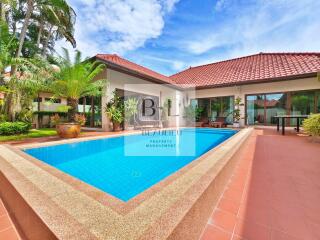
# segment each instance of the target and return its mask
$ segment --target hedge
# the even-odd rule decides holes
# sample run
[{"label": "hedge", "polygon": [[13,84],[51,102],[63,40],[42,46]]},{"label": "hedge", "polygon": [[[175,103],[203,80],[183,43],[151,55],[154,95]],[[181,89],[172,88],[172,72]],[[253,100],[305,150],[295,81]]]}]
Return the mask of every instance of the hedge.
[{"label": "hedge", "polygon": [[31,127],[31,125],[30,123],[20,122],[4,122],[0,123],[0,135],[13,135],[18,134],[27,133]]}]

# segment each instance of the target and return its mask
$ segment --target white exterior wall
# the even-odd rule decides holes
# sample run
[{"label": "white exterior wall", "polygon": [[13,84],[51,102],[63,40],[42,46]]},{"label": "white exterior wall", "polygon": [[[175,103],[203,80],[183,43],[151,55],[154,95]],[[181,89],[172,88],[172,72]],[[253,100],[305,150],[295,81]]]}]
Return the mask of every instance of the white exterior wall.
[{"label": "white exterior wall", "polygon": [[159,97],[161,103],[162,107],[164,102],[167,98],[173,99],[171,100],[178,99],[172,102],[172,114],[178,113],[178,116],[169,116],[169,126],[173,127],[176,126],[180,126],[184,125],[183,110],[184,108],[183,103],[184,93],[169,86],[165,84],[157,84],[123,73],[110,69],[106,69],[103,74],[107,80],[108,84],[105,94],[102,98],[102,128],[107,131],[111,130],[110,129],[110,121],[104,113],[104,109],[108,100],[112,97],[112,92],[116,89],[125,89],[125,90]]},{"label": "white exterior wall", "polygon": [[[116,89],[124,89],[129,91],[157,96],[161,99],[161,106],[167,97],[173,99],[177,94],[179,99],[176,103],[177,112],[179,112],[179,116],[173,116],[169,117],[170,126],[183,126],[185,123],[183,116],[184,107],[188,105],[191,99],[198,98],[204,98],[228,96],[240,97],[245,105],[245,96],[251,94],[284,92],[306,90],[320,89],[320,82],[315,78],[305,78],[294,80],[281,81],[275,82],[243,85],[228,87],[224,87],[196,90],[180,91],[162,84],[157,84],[123,73],[110,69],[106,69],[102,74],[108,81],[108,85],[107,90],[102,98],[102,108],[103,110],[108,100],[112,96],[112,92]],[[110,130],[110,123],[105,114],[102,114],[102,126],[104,130]],[[241,106],[240,109],[242,118],[240,122],[241,126],[245,126],[245,106]]]},{"label": "white exterior wall", "polygon": [[[242,103],[245,103],[245,96],[250,94],[269,93],[296,91],[305,90],[320,89],[320,82],[315,78],[307,78],[295,80],[281,81],[277,82],[254,84],[243,85],[237,86],[206,89],[198,90],[196,92],[196,98],[204,98],[224,96],[234,96],[235,98],[239,96],[242,100]],[[241,110],[241,116],[244,118],[245,116],[245,106],[242,106],[240,110]],[[245,120],[246,119],[242,119],[240,123],[243,127],[245,124]]]},{"label": "white exterior wall", "polygon": [[[61,103],[45,103],[45,98],[51,98],[53,95],[50,93],[44,93],[44,92],[39,94],[39,97],[42,98],[42,102],[40,102],[40,111],[57,111],[57,108],[60,106],[66,106],[67,104],[67,99],[65,98],[58,98],[61,99]],[[38,104],[37,102],[33,102],[33,111],[38,111]]]}]

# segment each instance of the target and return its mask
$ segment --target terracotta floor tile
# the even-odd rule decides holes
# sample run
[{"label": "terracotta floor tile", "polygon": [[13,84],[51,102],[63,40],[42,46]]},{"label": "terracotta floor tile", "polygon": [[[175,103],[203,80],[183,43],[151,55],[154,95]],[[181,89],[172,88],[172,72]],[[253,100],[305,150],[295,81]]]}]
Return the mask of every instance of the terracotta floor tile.
[{"label": "terracotta floor tile", "polygon": [[303,240],[305,239],[300,239],[293,236],[289,235],[286,233],[276,230],[272,230],[271,235],[271,240]]},{"label": "terracotta floor tile", "polygon": [[2,216],[6,214],[6,210],[2,202],[0,200],[0,216]]},{"label": "terracotta floor tile", "polygon": [[18,240],[20,239],[17,234],[15,230],[13,230],[15,229],[11,227],[3,231],[0,231],[0,239],[7,240]]},{"label": "terracotta floor tile", "polygon": [[288,234],[297,237],[295,238],[306,239],[313,239],[309,229],[308,228],[306,224],[306,219],[305,215],[302,215],[294,213],[294,212],[286,214],[276,211],[272,211],[272,227],[273,229],[288,233]]},{"label": "terracotta floor tile", "polygon": [[207,226],[201,238],[201,240],[231,240],[231,234],[225,232],[215,226],[207,225]]},{"label": "terracotta floor tile", "polygon": [[220,210],[216,209],[218,210],[215,210],[211,218],[211,222],[212,224],[221,228],[227,232],[228,232],[232,233],[234,229],[236,222],[236,217],[235,215],[225,211]]},{"label": "terracotta floor tile", "polygon": [[246,240],[271,240],[271,229],[255,223],[241,220],[238,220],[236,224],[236,226],[234,234]]},{"label": "terracotta floor tile", "polygon": [[0,217],[0,231],[5,229],[11,226],[12,226],[11,222],[8,216],[9,215],[2,215],[4,216]]},{"label": "terracotta floor tile", "polygon": [[263,225],[269,227],[271,227],[272,221],[272,214],[270,210],[270,206],[266,205],[262,205],[254,203],[251,203],[250,201],[245,204],[241,204],[240,207],[238,214],[238,218],[251,222],[252,222]]},{"label": "terracotta floor tile", "polygon": [[310,230],[311,228],[312,237],[315,239],[319,240],[320,238],[320,224],[308,223],[307,226]]},{"label": "terracotta floor tile", "polygon": [[242,198],[243,191],[234,189],[228,189],[224,192],[223,196],[228,199],[238,202],[241,202]]},{"label": "terracotta floor tile", "polygon": [[235,215],[237,215],[240,205],[240,204],[236,202],[226,198],[221,198],[221,199],[218,205],[218,209],[231,213]]}]

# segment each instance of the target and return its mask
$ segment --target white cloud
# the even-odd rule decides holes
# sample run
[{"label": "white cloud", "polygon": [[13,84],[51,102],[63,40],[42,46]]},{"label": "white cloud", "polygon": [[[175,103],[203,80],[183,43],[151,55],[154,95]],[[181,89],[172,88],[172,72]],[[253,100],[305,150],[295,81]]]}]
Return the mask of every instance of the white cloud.
[{"label": "white cloud", "polygon": [[165,7],[165,9],[167,12],[171,12],[174,8],[175,4],[176,4],[181,0],[162,0],[163,3]]},{"label": "white cloud", "polygon": [[[320,41],[314,41],[314,37],[320,28],[320,21],[318,20],[320,12],[320,1],[316,0],[303,0],[299,1],[293,0],[259,0],[254,4],[241,8],[228,2],[228,9],[224,7],[226,11],[233,12],[226,20],[220,23],[214,23],[211,30],[205,29],[198,33],[196,38],[185,40],[182,42],[183,50],[196,55],[206,54],[220,48],[227,49],[223,51],[226,57],[263,51],[304,51],[311,50],[315,51],[320,49]],[[218,0],[215,7],[220,9],[225,5],[227,0]]]},{"label": "white cloud", "polygon": [[[77,15],[77,20],[75,30],[76,39],[79,49],[88,55],[92,55],[100,52],[117,53],[122,55],[129,51],[134,50],[144,45],[147,40],[156,38],[160,36],[164,27],[164,17],[174,9],[174,5],[180,0],[80,0],[70,0],[72,6],[76,9]],[[61,42],[59,46],[63,44]]]},{"label": "white cloud", "polygon": [[187,67],[187,64],[184,62],[179,60],[169,59],[157,57],[146,55],[144,55],[143,58],[163,63],[168,64],[169,67],[170,65],[172,69],[176,71],[178,71],[182,70]]},{"label": "white cloud", "polygon": [[216,11],[220,11],[224,8],[225,8],[226,5],[228,0],[217,0],[216,4],[215,5],[215,9]]}]

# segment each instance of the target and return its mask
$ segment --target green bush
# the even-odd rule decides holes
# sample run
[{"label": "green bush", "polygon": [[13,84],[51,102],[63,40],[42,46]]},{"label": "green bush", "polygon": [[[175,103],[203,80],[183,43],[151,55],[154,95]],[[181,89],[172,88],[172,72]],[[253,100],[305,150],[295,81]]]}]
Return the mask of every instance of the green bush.
[{"label": "green bush", "polygon": [[12,135],[26,133],[28,132],[31,126],[31,124],[30,123],[20,122],[4,122],[0,123],[0,135]]},{"label": "green bush", "polygon": [[306,133],[312,136],[320,136],[320,114],[312,114],[311,116],[303,121],[303,128]]}]

